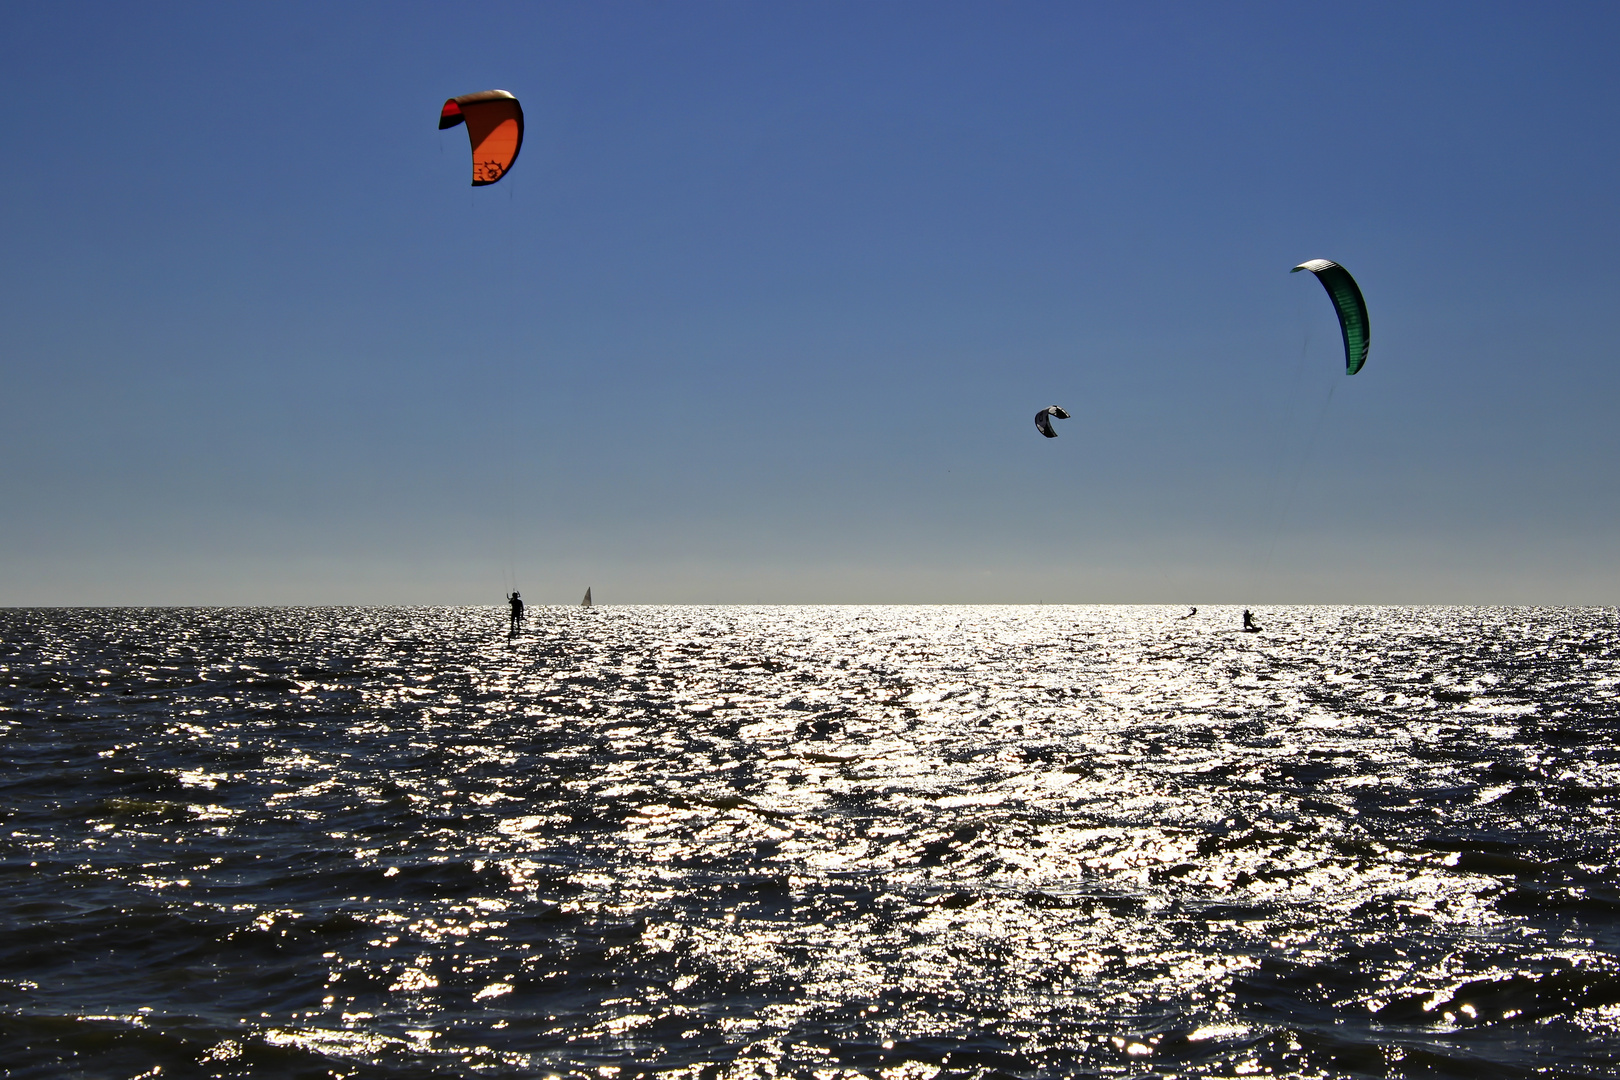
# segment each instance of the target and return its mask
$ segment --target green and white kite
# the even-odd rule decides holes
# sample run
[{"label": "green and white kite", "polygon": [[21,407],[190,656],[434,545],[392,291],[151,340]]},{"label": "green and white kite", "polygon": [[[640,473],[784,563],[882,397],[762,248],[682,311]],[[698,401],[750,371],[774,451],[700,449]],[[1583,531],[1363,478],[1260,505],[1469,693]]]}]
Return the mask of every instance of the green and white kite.
[{"label": "green and white kite", "polygon": [[1315,259],[1296,265],[1291,272],[1306,270],[1314,273],[1334,303],[1340,324],[1344,343],[1347,375],[1355,375],[1365,363],[1370,343],[1370,325],[1365,301],[1355,280],[1342,266],[1329,260]]}]

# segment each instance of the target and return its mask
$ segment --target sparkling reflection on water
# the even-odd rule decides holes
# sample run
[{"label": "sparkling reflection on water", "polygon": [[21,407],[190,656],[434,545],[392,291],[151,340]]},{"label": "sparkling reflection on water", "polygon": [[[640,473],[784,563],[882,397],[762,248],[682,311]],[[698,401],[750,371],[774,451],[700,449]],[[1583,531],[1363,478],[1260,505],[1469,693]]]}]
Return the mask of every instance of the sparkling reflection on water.
[{"label": "sparkling reflection on water", "polygon": [[1615,613],[1596,609],[1268,608],[1263,635],[1235,634],[1236,612],[1142,607],[619,608],[532,610],[526,634],[509,640],[495,608],[0,611],[4,826],[0,1017],[13,1075],[446,1075],[933,1077],[1119,1075],[1609,1075],[1620,1048],[1620,895],[1614,885],[1619,774]]}]

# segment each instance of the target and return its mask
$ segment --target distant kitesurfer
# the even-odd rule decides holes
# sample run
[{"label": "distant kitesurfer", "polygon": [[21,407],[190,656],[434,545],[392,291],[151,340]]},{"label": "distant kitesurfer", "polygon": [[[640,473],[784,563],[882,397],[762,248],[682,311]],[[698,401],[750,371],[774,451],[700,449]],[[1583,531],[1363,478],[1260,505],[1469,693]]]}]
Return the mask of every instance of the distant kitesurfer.
[{"label": "distant kitesurfer", "polygon": [[1246,632],[1257,632],[1260,628],[1254,622],[1250,610],[1245,608],[1242,614],[1242,630]]},{"label": "distant kitesurfer", "polygon": [[1196,606],[1191,606],[1188,613],[1180,617],[1182,619],[1188,619],[1196,616],[1197,612]]},{"label": "distant kitesurfer", "polygon": [[515,634],[520,630],[524,612],[524,604],[518,591],[513,591],[507,599],[511,609],[510,618],[510,631]]}]

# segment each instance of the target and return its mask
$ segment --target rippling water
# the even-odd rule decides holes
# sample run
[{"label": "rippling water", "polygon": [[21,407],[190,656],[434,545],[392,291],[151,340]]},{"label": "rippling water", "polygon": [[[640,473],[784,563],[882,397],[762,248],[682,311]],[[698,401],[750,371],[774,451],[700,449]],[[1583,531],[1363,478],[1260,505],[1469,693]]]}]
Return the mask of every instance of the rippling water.
[{"label": "rippling water", "polygon": [[532,609],[526,634],[509,640],[497,609],[19,610],[0,612],[0,867],[0,1042],[11,1076],[816,1076],[920,1080],[935,1076],[1612,1076],[1620,1051],[1620,895],[1615,882],[1620,776],[1615,614],[1601,609],[1266,609],[1262,635],[1235,634],[1235,612],[1106,607],[638,608]]}]

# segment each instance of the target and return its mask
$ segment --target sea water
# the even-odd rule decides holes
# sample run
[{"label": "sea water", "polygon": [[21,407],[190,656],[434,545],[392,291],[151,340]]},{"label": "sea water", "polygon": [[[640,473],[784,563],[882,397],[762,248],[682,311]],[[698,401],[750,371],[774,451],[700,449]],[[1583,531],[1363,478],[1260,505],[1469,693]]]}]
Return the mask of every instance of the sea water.
[{"label": "sea water", "polygon": [[391,1076],[751,1077],[1390,1076],[1613,1076],[1620,1058],[1620,717],[1616,613],[1598,609],[1276,608],[1257,611],[1264,633],[1240,634],[1235,609],[1048,607],[631,607],[534,609],[516,638],[497,608],[13,610],[0,613],[0,1056],[10,1077]]}]

